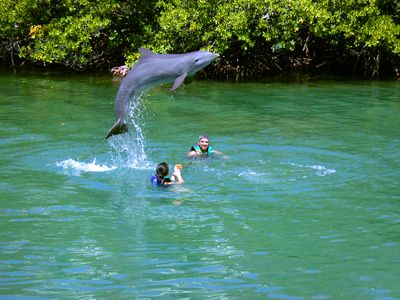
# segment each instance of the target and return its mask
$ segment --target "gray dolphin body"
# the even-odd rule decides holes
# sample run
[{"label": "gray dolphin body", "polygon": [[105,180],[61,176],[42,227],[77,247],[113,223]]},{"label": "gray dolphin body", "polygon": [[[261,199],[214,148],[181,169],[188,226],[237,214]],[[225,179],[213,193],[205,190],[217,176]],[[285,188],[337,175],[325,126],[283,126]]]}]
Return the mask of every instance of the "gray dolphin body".
[{"label": "gray dolphin body", "polygon": [[184,54],[156,54],[147,49],[139,48],[141,54],[141,58],[131,71],[127,75],[122,82],[115,99],[115,108],[116,122],[107,134],[106,139],[113,135],[117,135],[127,132],[128,130],[125,120],[125,116],[129,101],[134,97],[135,93],[142,91],[147,88],[160,83],[171,82],[175,82],[169,91],[174,91],[183,83],[186,76],[191,75],[207,66],[219,55],[206,51],[197,51]]}]

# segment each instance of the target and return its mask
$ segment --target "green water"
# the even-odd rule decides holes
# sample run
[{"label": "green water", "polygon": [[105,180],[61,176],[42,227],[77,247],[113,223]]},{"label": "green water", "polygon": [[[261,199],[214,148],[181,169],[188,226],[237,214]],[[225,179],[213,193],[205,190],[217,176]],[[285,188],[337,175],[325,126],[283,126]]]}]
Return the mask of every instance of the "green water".
[{"label": "green water", "polygon": [[[297,83],[226,83],[191,81],[171,96],[167,86],[154,88],[131,106],[130,133],[105,141],[105,135],[114,122],[113,103],[118,86],[109,76],[10,75],[2,73],[0,77],[0,186],[1,190],[0,299],[341,299],[400,299],[400,82],[312,81]],[[152,187],[149,180],[157,163],[165,160],[170,163],[183,163],[184,185],[167,188]],[[224,152],[227,158],[188,162],[184,155],[202,132],[209,134],[214,148]]]}]

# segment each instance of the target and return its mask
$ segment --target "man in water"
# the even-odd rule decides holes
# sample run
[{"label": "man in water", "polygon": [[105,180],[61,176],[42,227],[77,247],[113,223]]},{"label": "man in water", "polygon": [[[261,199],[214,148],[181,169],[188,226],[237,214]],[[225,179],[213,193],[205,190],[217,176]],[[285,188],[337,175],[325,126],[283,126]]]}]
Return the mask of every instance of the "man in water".
[{"label": "man in water", "polygon": [[187,157],[205,157],[209,156],[213,154],[223,155],[223,153],[214,149],[213,148],[209,143],[209,137],[206,135],[200,135],[197,144],[192,146],[190,150],[187,155]]}]

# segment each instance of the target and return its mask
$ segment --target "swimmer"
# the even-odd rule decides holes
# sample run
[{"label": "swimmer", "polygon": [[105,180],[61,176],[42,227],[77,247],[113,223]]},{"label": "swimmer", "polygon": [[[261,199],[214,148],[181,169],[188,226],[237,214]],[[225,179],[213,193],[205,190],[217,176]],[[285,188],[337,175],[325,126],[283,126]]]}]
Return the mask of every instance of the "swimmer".
[{"label": "swimmer", "polygon": [[156,168],[156,174],[151,177],[151,182],[155,185],[161,186],[166,185],[180,184],[184,182],[183,178],[181,174],[182,165],[178,164],[174,166],[174,171],[172,175],[173,176],[168,176],[169,172],[169,168],[167,163],[165,162],[161,162]]},{"label": "swimmer", "polygon": [[223,155],[223,153],[214,149],[213,148],[209,143],[209,137],[206,135],[200,135],[197,144],[192,146],[192,147],[189,152],[188,151],[187,157],[205,157],[209,156],[213,154]]}]

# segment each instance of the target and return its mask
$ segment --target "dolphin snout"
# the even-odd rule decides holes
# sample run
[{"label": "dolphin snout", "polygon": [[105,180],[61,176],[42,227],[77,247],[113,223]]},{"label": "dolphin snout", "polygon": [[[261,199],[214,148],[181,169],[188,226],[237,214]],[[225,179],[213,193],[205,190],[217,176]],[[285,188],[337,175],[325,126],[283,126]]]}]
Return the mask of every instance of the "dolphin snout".
[{"label": "dolphin snout", "polygon": [[219,55],[219,54],[216,53],[212,53],[212,58],[214,59],[220,56]]}]

